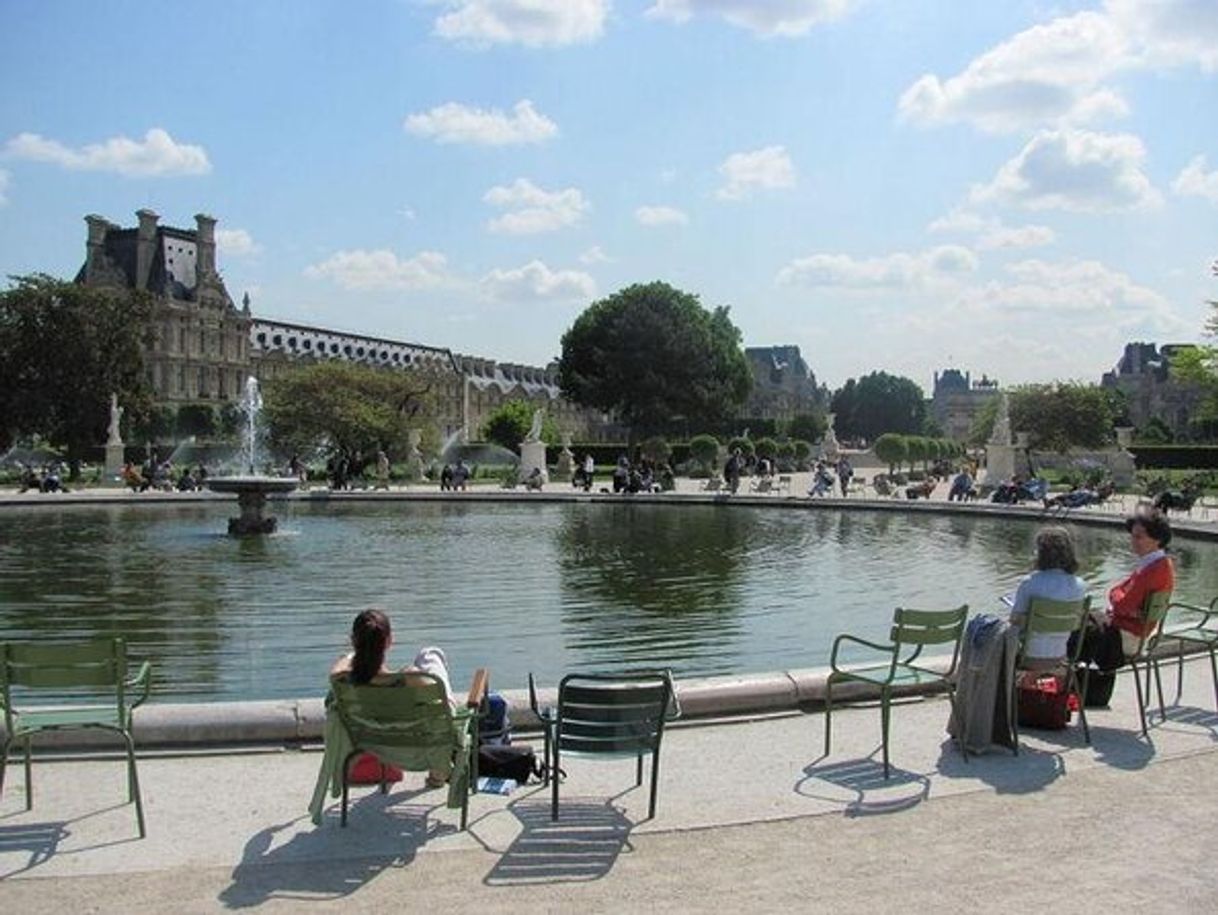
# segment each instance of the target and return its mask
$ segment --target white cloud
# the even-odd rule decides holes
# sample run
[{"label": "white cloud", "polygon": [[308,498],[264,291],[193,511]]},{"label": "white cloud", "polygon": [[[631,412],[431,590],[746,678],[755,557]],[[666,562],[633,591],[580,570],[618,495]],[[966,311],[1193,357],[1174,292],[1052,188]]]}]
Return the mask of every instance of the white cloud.
[{"label": "white cloud", "polygon": [[728,200],[748,199],[755,189],[775,189],[793,186],[796,180],[794,166],[784,147],[776,145],[749,152],[733,153],[719,165],[719,172],[726,178],[726,184],[716,192],[718,198]]},{"label": "white cloud", "polygon": [[790,37],[804,35],[816,26],[843,18],[860,5],[860,0],[657,0],[645,13],[649,17],[683,23],[697,15],[716,15],[732,25],[748,29],[760,35]]},{"label": "white cloud", "polygon": [[930,232],[946,232],[976,235],[975,247],[979,250],[1037,247],[1052,244],[1056,239],[1056,234],[1050,227],[1038,225],[1027,225],[1016,227],[1007,226],[995,217],[985,217],[971,210],[956,208],[948,214],[933,221],[927,227]]},{"label": "white cloud", "polygon": [[496,186],[487,191],[483,198],[486,203],[507,210],[504,214],[489,221],[487,226],[492,231],[505,234],[532,234],[550,231],[577,224],[590,209],[590,205],[578,189],[570,188],[558,191],[546,191],[522,177],[509,186]]},{"label": "white cloud", "polygon": [[552,270],[540,260],[534,260],[520,267],[506,270],[493,269],[480,280],[480,288],[487,298],[497,301],[520,303],[543,301],[567,301],[593,299],[597,293],[594,279],[585,272],[570,270]]},{"label": "white cloud", "polygon": [[519,44],[529,47],[550,47],[593,42],[603,34],[605,20],[609,9],[609,0],[446,0],[451,10],[435,19],[435,33],[443,38],[479,46],[498,44]]},{"label": "white cloud", "polygon": [[407,259],[400,259],[394,252],[384,249],[339,251],[324,261],[306,268],[305,275],[314,279],[329,279],[344,289],[365,291],[380,290],[416,290],[432,288],[450,281],[446,258],[441,253],[425,251]]},{"label": "white cloud", "polygon": [[404,122],[404,129],[416,135],[434,139],[440,143],[462,143],[499,146],[542,142],[558,135],[558,127],[553,121],[536,111],[531,101],[526,99],[517,102],[510,113],[497,109],[479,109],[452,102],[438,106],[426,112],[409,115]]},{"label": "white cloud", "polygon": [[1130,134],[1102,134],[1079,130],[1041,131],[1029,141],[1017,156],[1002,166],[989,184],[974,188],[970,196],[973,201],[1015,204],[1030,209],[1057,209],[1094,212],[1116,211],[1155,205],[1161,201],[1161,195],[1153,187],[1142,169],[1146,153],[1141,139]]},{"label": "white cloud", "polygon": [[218,251],[226,255],[236,257],[252,255],[260,252],[261,248],[246,229],[237,229],[217,229],[215,234]]},{"label": "white cloud", "polygon": [[833,287],[851,289],[908,289],[922,287],[975,272],[979,261],[970,249],[955,245],[944,245],[916,253],[898,252],[880,257],[860,258],[837,254],[816,254],[794,260],[780,270],[776,278],[778,284],[786,286],[815,287]]},{"label": "white cloud", "polygon": [[1205,155],[1198,155],[1193,158],[1172,183],[1172,188],[1175,193],[1184,196],[1201,196],[1214,203],[1218,203],[1218,170],[1207,172],[1206,168],[1207,164]]},{"label": "white cloud", "polygon": [[1138,65],[1156,68],[1195,64],[1208,72],[1218,71],[1218,5],[1208,0],[1108,0],[1106,5],[1112,18],[1131,39],[1137,51]]},{"label": "white cloud", "polygon": [[164,129],[154,128],[146,132],[143,142],[120,136],[76,149],[34,133],[23,133],[9,140],[5,152],[14,158],[53,163],[70,170],[111,172],[126,176],[159,176],[205,174],[212,169],[205,150],[201,146],[177,143]]},{"label": "white cloud", "polygon": [[610,263],[613,259],[608,256],[599,245],[595,245],[582,252],[579,256],[579,260],[586,265],[591,265],[605,263]]},{"label": "white cloud", "polygon": [[1196,65],[1207,71],[1218,69],[1218,4],[1208,0],[1108,0],[1103,9],[1060,16],[1020,32],[973,59],[960,73],[947,78],[925,73],[902,94],[898,105],[901,118],[923,125],[968,122],[984,130],[1000,132],[1056,125],[1082,125],[1127,114],[1129,105],[1107,82],[1124,71]]},{"label": "white cloud", "polygon": [[679,209],[670,206],[660,205],[648,206],[644,205],[637,208],[634,215],[637,222],[644,226],[681,225],[687,225],[689,221],[687,214]]},{"label": "white cloud", "polygon": [[10,174],[5,170],[0,168],[0,207],[4,206],[8,203],[7,190],[10,184]]}]

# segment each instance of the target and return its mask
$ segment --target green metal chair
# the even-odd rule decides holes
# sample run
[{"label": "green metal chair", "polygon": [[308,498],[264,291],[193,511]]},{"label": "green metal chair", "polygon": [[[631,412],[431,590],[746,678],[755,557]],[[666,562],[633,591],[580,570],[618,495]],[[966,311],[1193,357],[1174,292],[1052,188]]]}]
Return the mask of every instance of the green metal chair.
[{"label": "green metal chair", "polygon": [[533,675],[529,675],[530,703],[544,727],[546,779],[552,790],[552,820],[559,818],[559,788],[562,754],[615,758],[636,757],[636,786],[643,784],[643,756],[649,752],[652,757],[650,797],[648,819],[654,818],[656,808],[660,749],[666,718],[680,715],[670,671],[613,675],[567,675],[559,684],[557,709],[539,709]]},{"label": "green metal chair", "polygon": [[[1208,608],[1182,602],[1172,602],[1168,608],[1168,616],[1159,639],[1177,640],[1179,647],[1176,704],[1182,696],[1184,653],[1186,648],[1190,646],[1206,650],[1209,656],[1215,693],[1216,709],[1218,711],[1218,660],[1215,655],[1218,648],[1218,596],[1209,603]],[[1155,659],[1156,668],[1159,662]]]},{"label": "green metal chair", "polygon": [[[420,672],[405,674],[401,685],[354,685],[341,679],[331,682],[332,710],[339,727],[333,729],[328,718],[322,776],[341,778],[341,825],[346,827],[349,801],[349,772],[352,761],[367,751],[410,772],[434,769],[450,770],[449,807],[461,807],[461,830],[467,827],[469,794],[476,790],[479,710],[486,692],[488,681],[485,669],[476,671],[466,705],[455,710],[449,702],[442,682],[430,674]],[[382,777],[380,792],[387,793],[387,784]],[[327,773],[328,765],[340,767]]]},{"label": "green metal chair", "polygon": [[[133,738],[131,733],[132,711],[147,699],[150,686],[150,664],[143,662],[134,676],[129,676],[125,641],[119,637],[76,643],[54,643],[16,642],[0,643],[0,701],[3,705],[5,733],[0,753],[0,791],[2,795],[10,745],[20,740],[24,745],[24,765],[27,811],[33,807],[31,751],[32,736],[42,732],[94,728],[114,731],[123,737],[127,751],[129,801],[135,804],[140,838],[147,835],[139,787]],[[14,707],[13,686],[26,691],[49,690],[66,691],[90,688],[114,692],[114,703]],[[137,695],[134,701],[128,701],[130,695]]]},{"label": "green metal chair", "polygon": [[[1043,598],[1034,598],[1030,601],[1028,611],[1020,631],[1020,657],[1024,653],[1028,637],[1035,635],[1057,635],[1080,632],[1085,624],[1090,610],[1090,596],[1077,601],[1062,601]],[[1086,716],[1084,699],[1087,687],[1087,669],[1083,670],[1081,687],[1079,683],[1078,662],[1083,642],[1081,636],[1075,640],[1075,650],[1066,657],[1065,691],[1067,695],[1072,692],[1079,696],[1079,712],[1086,744],[1090,744],[1089,727]],[[1018,752],[1018,701],[1019,689],[1011,689],[1011,722],[1014,733],[1016,752]],[[1016,664],[1016,678],[1019,674],[1019,663]]]},{"label": "green metal chair", "polygon": [[[955,708],[954,676],[960,652],[960,644],[968,613],[968,605],[951,610],[933,611],[896,608],[888,644],[875,643],[849,634],[838,635],[833,644],[830,661],[831,670],[826,680],[825,709],[825,756],[829,755],[831,747],[832,690],[836,682],[859,682],[879,687],[881,696],[881,721],[884,777],[889,778],[889,727],[892,690],[897,687],[945,686],[954,712]],[[888,661],[843,669],[838,663],[839,650],[844,643],[857,644],[888,656]],[[915,664],[926,645],[952,645],[952,655],[949,668],[944,674]],[[967,752],[961,743],[961,751],[967,760]]]},{"label": "green metal chair", "polygon": [[[1133,672],[1143,736],[1148,736],[1146,705],[1150,697],[1150,678],[1153,670],[1162,722],[1167,720],[1159,667],[1154,654],[1162,634],[1163,627],[1171,601],[1171,591],[1150,592],[1144,604],[1143,617],[1149,628],[1148,633],[1140,638],[1136,651],[1126,659]],[[1139,675],[1139,664],[1145,665],[1145,690]]]}]

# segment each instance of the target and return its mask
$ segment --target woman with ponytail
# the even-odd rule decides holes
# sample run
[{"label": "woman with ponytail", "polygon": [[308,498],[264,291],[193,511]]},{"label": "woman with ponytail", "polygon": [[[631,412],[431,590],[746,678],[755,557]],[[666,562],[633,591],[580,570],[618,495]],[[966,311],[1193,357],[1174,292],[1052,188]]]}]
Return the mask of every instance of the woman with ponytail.
[{"label": "woman with ponytail", "polygon": [[410,682],[409,673],[426,673],[436,677],[443,685],[446,695],[452,702],[452,694],[446,660],[442,649],[429,646],[421,649],[410,666],[396,671],[390,669],[386,663],[387,653],[393,641],[389,619],[382,610],[368,609],[357,615],[352,625],[351,642],[353,651],[338,659],[331,669],[331,678],[345,678],[357,685],[397,685]]}]

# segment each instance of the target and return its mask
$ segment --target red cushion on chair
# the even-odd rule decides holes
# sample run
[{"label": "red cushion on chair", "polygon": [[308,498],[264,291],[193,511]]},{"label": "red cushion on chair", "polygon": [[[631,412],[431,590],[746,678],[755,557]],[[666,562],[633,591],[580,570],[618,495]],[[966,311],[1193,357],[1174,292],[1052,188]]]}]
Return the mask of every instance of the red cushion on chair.
[{"label": "red cushion on chair", "polygon": [[[349,784],[358,785],[373,785],[380,784],[382,780],[382,761],[374,754],[369,752],[361,755],[349,768],[347,779]],[[404,778],[402,770],[391,764],[384,764],[384,782],[396,783]]]}]

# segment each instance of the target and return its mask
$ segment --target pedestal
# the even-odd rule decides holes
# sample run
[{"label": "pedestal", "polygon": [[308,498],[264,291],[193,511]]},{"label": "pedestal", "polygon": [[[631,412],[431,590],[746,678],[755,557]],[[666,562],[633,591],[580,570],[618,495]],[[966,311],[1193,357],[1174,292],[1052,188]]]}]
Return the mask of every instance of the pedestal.
[{"label": "pedestal", "polygon": [[1014,445],[992,444],[986,445],[986,468],[983,482],[988,485],[995,486],[1002,482],[1011,480],[1016,472],[1016,449]]},{"label": "pedestal", "polygon": [[546,462],[546,446],[543,441],[531,442],[526,441],[521,443],[519,447],[520,453],[519,478],[522,481],[526,480],[531,474],[534,468],[540,468],[541,475],[544,482],[549,482],[549,477]]},{"label": "pedestal", "polygon": [[275,533],[278,519],[263,514],[267,500],[266,494],[259,491],[243,491],[238,494],[238,502],[241,513],[239,517],[230,519],[228,525],[228,533],[232,536],[249,536]]},{"label": "pedestal", "polygon": [[115,443],[107,443],[105,447],[105,457],[104,470],[101,485],[110,486],[122,485],[122,481],[119,479],[124,465],[124,445],[120,442]]}]

